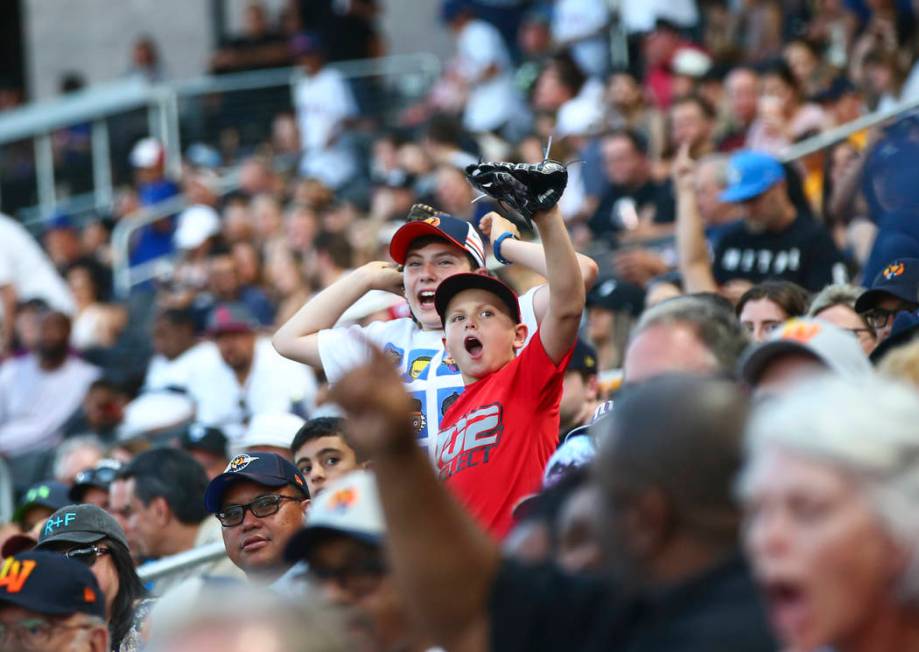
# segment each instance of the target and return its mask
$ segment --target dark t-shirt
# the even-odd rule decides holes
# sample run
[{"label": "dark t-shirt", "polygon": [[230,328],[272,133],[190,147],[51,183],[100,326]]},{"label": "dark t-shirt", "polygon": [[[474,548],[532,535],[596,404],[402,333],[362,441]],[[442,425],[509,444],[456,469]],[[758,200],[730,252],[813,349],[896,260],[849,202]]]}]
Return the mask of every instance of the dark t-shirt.
[{"label": "dark t-shirt", "polygon": [[634,210],[641,216],[649,207],[654,209],[654,223],[669,223],[674,221],[675,213],[675,202],[670,182],[660,183],[649,181],[635,190],[615,185],[610,186],[602,197],[595,213],[587,223],[594,236],[610,238],[625,228],[622,219],[624,202],[633,202]]},{"label": "dark t-shirt", "polygon": [[489,607],[491,627],[491,650],[503,652],[533,652],[571,650],[587,652],[772,652],[776,649],[746,565],[738,555],[700,576],[681,585],[638,600],[625,601],[603,581],[567,575],[554,566],[525,566],[509,561],[503,562],[493,587]]},{"label": "dark t-shirt", "polygon": [[755,283],[770,279],[793,281],[814,293],[829,284],[846,280],[845,265],[842,256],[827,231],[810,217],[800,215],[782,232],[751,232],[745,222],[741,221],[725,227],[718,240],[714,252],[713,270],[716,280],[722,284],[735,279],[745,279]]}]

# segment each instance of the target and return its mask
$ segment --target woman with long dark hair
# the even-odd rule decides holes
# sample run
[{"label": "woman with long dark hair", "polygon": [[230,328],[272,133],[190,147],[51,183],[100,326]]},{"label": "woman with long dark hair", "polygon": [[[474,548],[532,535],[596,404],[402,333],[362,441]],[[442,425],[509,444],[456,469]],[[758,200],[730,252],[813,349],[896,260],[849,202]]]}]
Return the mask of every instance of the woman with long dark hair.
[{"label": "woman with long dark hair", "polygon": [[106,598],[106,619],[111,636],[112,652],[135,652],[143,646],[140,631],[153,601],[146,598],[146,591],[135,569],[124,532],[111,515],[95,505],[84,504],[63,507],[50,516],[41,532],[37,548],[60,553],[85,564],[92,570]]}]

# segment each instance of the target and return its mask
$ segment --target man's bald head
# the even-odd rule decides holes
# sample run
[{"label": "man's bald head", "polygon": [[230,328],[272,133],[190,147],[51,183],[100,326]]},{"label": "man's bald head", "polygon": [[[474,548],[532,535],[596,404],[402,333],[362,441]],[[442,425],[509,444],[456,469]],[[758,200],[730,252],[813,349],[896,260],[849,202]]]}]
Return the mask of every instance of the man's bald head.
[{"label": "man's bald head", "polygon": [[734,384],[725,381],[673,375],[656,377],[640,385],[626,388],[616,402],[612,417],[604,425],[608,429],[594,470],[603,495],[608,531],[609,559],[618,560],[624,579],[655,580],[661,559],[666,557],[668,570],[679,566],[689,544],[697,557],[701,549],[715,556],[736,544],[739,515],[733,500],[732,486],[742,460],[741,442],[749,408],[747,400]]}]

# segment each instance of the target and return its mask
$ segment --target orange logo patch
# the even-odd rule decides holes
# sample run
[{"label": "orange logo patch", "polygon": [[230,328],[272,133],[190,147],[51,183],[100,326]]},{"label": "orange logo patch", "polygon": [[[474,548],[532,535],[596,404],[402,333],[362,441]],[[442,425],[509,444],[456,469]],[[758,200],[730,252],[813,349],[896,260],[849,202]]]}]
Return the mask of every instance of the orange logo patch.
[{"label": "orange logo patch", "polygon": [[96,594],[93,589],[87,586],[88,587],[84,587],[84,593],[83,597],[85,602],[90,604],[96,602]]},{"label": "orange logo patch", "polygon": [[423,221],[435,227],[438,227],[441,221],[439,217],[430,217],[423,220]]},{"label": "orange logo patch", "polygon": [[784,327],[781,333],[781,339],[786,340],[791,340],[803,343],[807,343],[814,337],[822,331],[820,324],[803,322],[796,320],[790,320]]},{"label": "orange logo patch", "polygon": [[338,490],[331,496],[329,508],[335,511],[344,511],[353,505],[357,498],[357,492],[352,488]]},{"label": "orange logo patch", "polygon": [[882,272],[883,277],[888,280],[901,275],[905,272],[905,267],[904,263],[901,262],[888,265]]},{"label": "orange logo patch", "polygon": [[21,562],[16,560],[12,557],[9,557],[4,560],[2,567],[0,567],[0,588],[5,589],[7,593],[18,593],[23,587],[26,581],[31,573],[37,565],[34,560],[25,560]]}]

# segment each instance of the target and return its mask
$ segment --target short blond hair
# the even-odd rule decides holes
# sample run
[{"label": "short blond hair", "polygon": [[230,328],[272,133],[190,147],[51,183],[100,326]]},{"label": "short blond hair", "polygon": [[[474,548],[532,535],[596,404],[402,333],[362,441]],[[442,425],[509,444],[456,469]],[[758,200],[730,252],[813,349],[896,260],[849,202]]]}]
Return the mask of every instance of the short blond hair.
[{"label": "short blond hair", "polygon": [[878,372],[883,376],[911,384],[919,388],[919,340],[896,348],[884,356],[878,366]]}]

